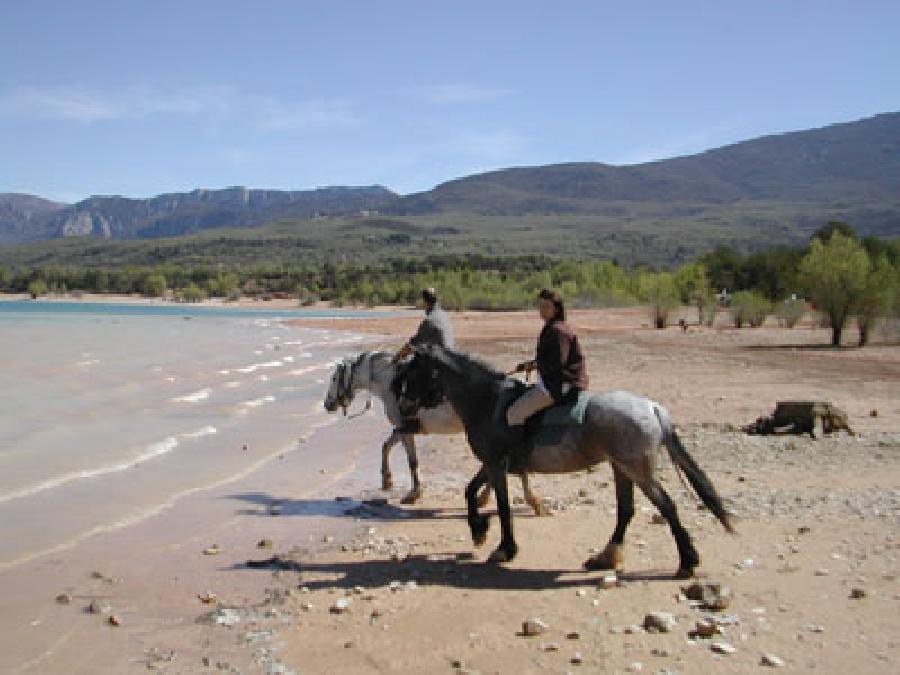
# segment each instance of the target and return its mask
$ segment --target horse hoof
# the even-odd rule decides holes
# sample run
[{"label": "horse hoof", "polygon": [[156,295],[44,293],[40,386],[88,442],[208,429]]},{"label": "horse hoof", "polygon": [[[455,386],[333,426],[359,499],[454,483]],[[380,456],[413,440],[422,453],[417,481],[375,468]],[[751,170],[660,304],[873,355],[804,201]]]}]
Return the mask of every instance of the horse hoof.
[{"label": "horse hoof", "polygon": [[584,569],[590,571],[611,570],[618,569],[622,566],[623,560],[621,549],[617,546],[608,546],[605,550],[598,554],[587,559],[583,565]]},{"label": "horse hoof", "polygon": [[694,568],[690,567],[679,567],[675,575],[677,579],[689,579],[695,576]]},{"label": "horse hoof", "polygon": [[488,561],[493,564],[505,563],[509,561],[509,557],[506,552],[498,548],[489,556]]},{"label": "horse hoof", "polygon": [[472,536],[473,543],[476,547],[480,547],[485,543],[486,539],[486,532],[481,533],[473,533]]},{"label": "horse hoof", "polygon": [[420,499],[422,495],[421,491],[417,490],[413,490],[403,497],[400,503],[407,505],[414,504]]}]

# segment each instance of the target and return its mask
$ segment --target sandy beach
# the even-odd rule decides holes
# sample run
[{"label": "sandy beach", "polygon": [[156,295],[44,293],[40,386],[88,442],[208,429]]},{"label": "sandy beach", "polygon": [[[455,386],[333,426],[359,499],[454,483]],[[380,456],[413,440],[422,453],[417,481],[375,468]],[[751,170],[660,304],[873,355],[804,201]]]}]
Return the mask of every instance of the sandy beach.
[{"label": "sandy beach", "polygon": [[[703,557],[698,582],[727,585],[731,600],[722,611],[705,610],[683,594],[689,583],[672,577],[678,560],[672,538],[642,495],[626,543],[626,560],[615,581],[581,571],[581,563],[608,540],[616,515],[611,473],[605,464],[578,474],[534,477],[533,484],[553,514],[536,518],[522,501],[517,481],[511,481],[519,556],[503,568],[484,563],[500,536],[496,517],[484,548],[473,548],[464,516],[462,489],[477,467],[463,437],[422,437],[419,442],[424,498],[413,507],[399,504],[409,482],[402,450],[393,454],[395,490],[380,491],[379,442],[390,429],[378,410],[330,425],[315,442],[348,449],[327,464],[312,466],[301,452],[290,453],[251,480],[222,489],[221,525],[205,536],[180,539],[145,527],[83,549],[61,575],[53,560],[41,562],[39,582],[24,591],[39,620],[59,627],[60,644],[39,661],[14,664],[12,672],[289,672],[321,673],[428,672],[751,672],[778,663],[791,670],[891,672],[898,666],[900,517],[900,349],[878,344],[865,349],[827,349],[827,331],[816,328],[650,330],[644,310],[579,310],[571,313],[587,355],[593,390],[626,388],[659,401],[669,409],[689,450],[713,480],[735,517],[738,535],[728,535],[686,491],[665,459],[662,477]],[[541,322],[533,313],[452,314],[460,345],[505,369],[531,354]],[[845,409],[856,435],[838,433],[817,441],[806,436],[748,437],[738,427],[772,411],[776,400],[825,399]],[[419,317],[300,320],[296,325],[372,333],[373,345],[395,349],[413,330]],[[671,615],[666,633],[644,630],[645,616],[654,611]],[[541,635],[522,635],[524,620],[540,619]],[[695,637],[696,624],[708,617],[713,637]],[[180,503],[176,523],[190,520],[190,500]],[[102,604],[100,617],[84,612],[92,600]],[[233,495],[243,495],[244,508],[235,512]],[[68,606],[53,601],[61,592],[71,596]],[[121,616],[121,626],[109,625],[108,614]],[[215,542],[216,555],[202,554]]]}]

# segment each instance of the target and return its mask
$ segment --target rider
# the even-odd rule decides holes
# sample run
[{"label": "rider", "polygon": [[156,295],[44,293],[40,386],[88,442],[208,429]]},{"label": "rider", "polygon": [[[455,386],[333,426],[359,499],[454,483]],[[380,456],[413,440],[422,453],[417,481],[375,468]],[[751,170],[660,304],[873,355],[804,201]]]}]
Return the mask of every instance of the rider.
[{"label": "rider", "polygon": [[538,382],[527,389],[524,394],[514,401],[507,410],[507,422],[511,429],[520,433],[524,431],[523,425],[530,416],[550,406],[576,400],[579,392],[587,390],[589,383],[584,359],[575,331],[565,322],[566,314],[563,299],[554,291],[544,289],[539,294],[539,313],[545,324],[538,339],[535,360],[519,363],[515,372],[538,370]]},{"label": "rider", "polygon": [[411,353],[414,347],[434,344],[451,349],[455,347],[453,331],[448,315],[439,305],[435,288],[427,288],[422,291],[422,298],[425,305],[425,317],[420,324],[415,335],[399,350],[393,359],[395,363]]},{"label": "rider", "polygon": [[[397,353],[393,358],[394,364],[410,354],[415,346],[422,346],[433,344],[452,349],[455,345],[452,327],[448,315],[439,305],[437,294],[434,288],[427,288],[422,291],[422,298],[425,305],[425,317],[420,324],[415,334]],[[416,433],[421,431],[421,421],[416,417],[410,417],[405,420],[402,426],[397,429],[400,433]]]}]

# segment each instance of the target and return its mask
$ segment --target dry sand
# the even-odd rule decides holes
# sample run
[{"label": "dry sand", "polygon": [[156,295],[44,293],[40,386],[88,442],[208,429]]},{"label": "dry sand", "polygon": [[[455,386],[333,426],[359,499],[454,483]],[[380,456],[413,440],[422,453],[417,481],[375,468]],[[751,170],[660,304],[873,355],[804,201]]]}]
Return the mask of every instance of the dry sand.
[{"label": "dry sand", "polygon": [[[824,349],[828,332],[819,329],[649,330],[641,310],[575,311],[571,318],[585,346],[594,390],[625,388],[660,401],[669,408],[690,452],[707,472],[736,516],[738,536],[729,536],[687,492],[665,460],[662,477],[701,553],[700,581],[726,583],[733,595],[725,611],[712,612],[693,607],[679,592],[686,582],[672,578],[678,559],[668,528],[652,523],[653,510],[643,496],[637,496],[637,513],[629,531],[619,586],[599,588],[603,574],[581,572],[581,562],[607,541],[616,517],[609,467],[571,475],[534,477],[533,485],[553,509],[550,517],[532,517],[513,481],[519,557],[501,568],[483,563],[500,536],[495,517],[484,549],[473,549],[464,517],[462,488],[477,468],[463,437],[423,437],[419,442],[425,497],[412,508],[398,504],[408,485],[401,450],[394,454],[395,491],[378,491],[377,443],[372,442],[369,481],[334,488],[346,512],[313,546],[306,538],[290,540],[290,518],[259,518],[234,535],[224,555],[201,557],[196,541],[189,583],[170,584],[160,593],[182,593],[211,624],[173,625],[145,636],[100,624],[80,634],[96,668],[71,672],[116,672],[101,665],[104,648],[131,649],[133,669],[178,673],[214,671],[336,673],[403,672],[744,672],[760,670],[763,654],[774,654],[789,669],[841,673],[896,672],[900,661],[900,568],[900,349],[889,346],[839,350]],[[540,323],[534,313],[452,315],[461,345],[504,368],[531,355]],[[817,441],[806,437],[750,437],[736,430],[786,399],[824,399],[845,408],[858,435],[837,434]],[[383,346],[397,348],[414,329],[418,317],[383,319],[305,320],[301,323],[390,335]],[[371,431],[383,422],[375,412],[343,424],[347,438],[378,438]],[[647,613],[670,612],[676,623],[668,633],[649,633],[640,628]],[[689,637],[698,619],[715,615],[723,633],[715,639]],[[533,617],[547,623],[545,633],[535,637],[521,636],[522,622]],[[201,605],[196,596],[209,588],[218,592],[223,604]],[[246,557],[264,561],[271,555],[277,564],[254,569],[242,566]],[[225,568],[239,594],[216,587]],[[712,643],[730,643],[734,653],[716,654]],[[256,541],[272,536],[274,549],[254,549]]]}]

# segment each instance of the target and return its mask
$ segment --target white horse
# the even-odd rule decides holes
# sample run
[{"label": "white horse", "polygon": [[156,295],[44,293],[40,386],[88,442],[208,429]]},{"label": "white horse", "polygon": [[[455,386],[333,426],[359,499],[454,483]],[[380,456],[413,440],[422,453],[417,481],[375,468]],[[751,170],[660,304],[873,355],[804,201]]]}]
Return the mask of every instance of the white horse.
[{"label": "white horse", "polygon": [[[397,431],[406,420],[399,410],[397,398],[391,391],[391,385],[397,373],[397,365],[392,362],[393,354],[382,351],[361,352],[356,358],[346,358],[337,364],[331,378],[324,402],[325,409],[329,412],[334,412],[340,407],[346,416],[349,406],[358,392],[364,390],[382,401],[384,412],[394,429],[382,445],[382,490],[392,489],[393,481],[389,462],[390,450],[401,441],[406,451],[412,480],[412,489],[402,500],[402,504],[413,504],[422,497],[422,489],[419,477],[415,434]],[[463,424],[450,403],[445,401],[434,407],[420,409],[417,416],[421,424],[420,434],[457,434],[464,431]],[[549,511],[538,497],[532,492],[527,473],[520,473],[525,499],[536,515],[548,515]],[[489,486],[479,495],[479,503],[483,508],[490,496]]]}]

